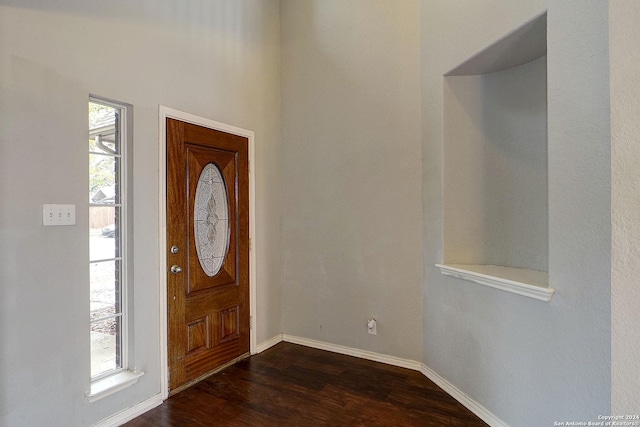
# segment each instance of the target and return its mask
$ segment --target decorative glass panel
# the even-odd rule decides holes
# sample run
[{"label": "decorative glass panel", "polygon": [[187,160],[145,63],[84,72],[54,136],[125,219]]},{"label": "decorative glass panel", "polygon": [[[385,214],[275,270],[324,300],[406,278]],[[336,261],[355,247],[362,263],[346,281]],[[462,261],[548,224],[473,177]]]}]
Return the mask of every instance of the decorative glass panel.
[{"label": "decorative glass panel", "polygon": [[194,224],[197,255],[201,266],[206,274],[211,277],[215,276],[220,270],[228,251],[230,235],[229,218],[229,208],[226,187],[221,171],[215,164],[209,163],[202,169],[195,192]]}]

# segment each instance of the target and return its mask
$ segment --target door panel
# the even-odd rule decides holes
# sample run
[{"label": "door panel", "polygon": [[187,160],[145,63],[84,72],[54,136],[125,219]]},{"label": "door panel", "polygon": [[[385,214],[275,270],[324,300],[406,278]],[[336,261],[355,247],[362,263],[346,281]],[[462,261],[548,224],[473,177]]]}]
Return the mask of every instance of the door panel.
[{"label": "door panel", "polygon": [[[249,247],[248,142],[246,138],[167,118],[167,264],[169,268],[167,283],[169,330],[169,390],[175,390],[249,351]],[[229,209],[223,209],[225,198]]]},{"label": "door panel", "polygon": [[[227,199],[229,203],[229,221],[230,235],[228,249],[222,268],[215,276],[209,277],[201,266],[198,257],[196,246],[195,226],[188,227],[190,233],[189,240],[189,269],[190,275],[188,283],[188,292],[190,293],[207,289],[219,289],[225,285],[236,286],[236,266],[237,262],[236,255],[237,247],[231,243],[237,241],[237,221],[232,220],[237,218],[235,198],[235,188],[231,184],[226,186]],[[200,173],[206,165],[213,163],[222,173],[225,183],[233,183],[236,175],[236,162],[235,153],[221,150],[203,148],[187,144],[187,169],[189,173],[188,181],[189,205],[189,213],[188,220],[189,224],[194,224],[195,204],[195,195]],[[219,240],[224,240],[221,235]]]}]

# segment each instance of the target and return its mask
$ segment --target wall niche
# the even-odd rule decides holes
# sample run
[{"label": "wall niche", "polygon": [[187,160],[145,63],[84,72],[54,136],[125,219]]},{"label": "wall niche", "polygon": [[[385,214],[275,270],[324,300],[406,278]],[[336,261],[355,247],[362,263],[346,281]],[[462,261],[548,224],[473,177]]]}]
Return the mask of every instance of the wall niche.
[{"label": "wall niche", "polygon": [[436,265],[443,274],[546,301],[551,299],[554,290],[548,287],[548,185],[547,150],[547,36],[546,13],[535,18],[467,60],[443,76],[444,194],[444,263]]}]

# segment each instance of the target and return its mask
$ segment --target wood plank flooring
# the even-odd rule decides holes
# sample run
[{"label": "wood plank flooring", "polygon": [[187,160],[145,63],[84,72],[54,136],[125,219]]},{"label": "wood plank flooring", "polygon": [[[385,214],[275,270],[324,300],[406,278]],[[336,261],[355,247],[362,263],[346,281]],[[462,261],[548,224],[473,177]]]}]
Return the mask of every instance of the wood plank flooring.
[{"label": "wood plank flooring", "polygon": [[157,427],[244,426],[488,426],[419,372],[283,342],[260,354],[244,360],[171,397],[160,406],[124,425],[129,427],[152,426]]}]

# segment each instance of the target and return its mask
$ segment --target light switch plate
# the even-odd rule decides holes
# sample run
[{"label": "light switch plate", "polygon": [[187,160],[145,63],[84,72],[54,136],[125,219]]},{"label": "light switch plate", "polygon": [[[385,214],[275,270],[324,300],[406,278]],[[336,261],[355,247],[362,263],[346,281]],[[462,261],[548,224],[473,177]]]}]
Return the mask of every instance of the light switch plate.
[{"label": "light switch plate", "polygon": [[75,205],[51,204],[43,204],[43,226],[68,226],[75,225]]}]

